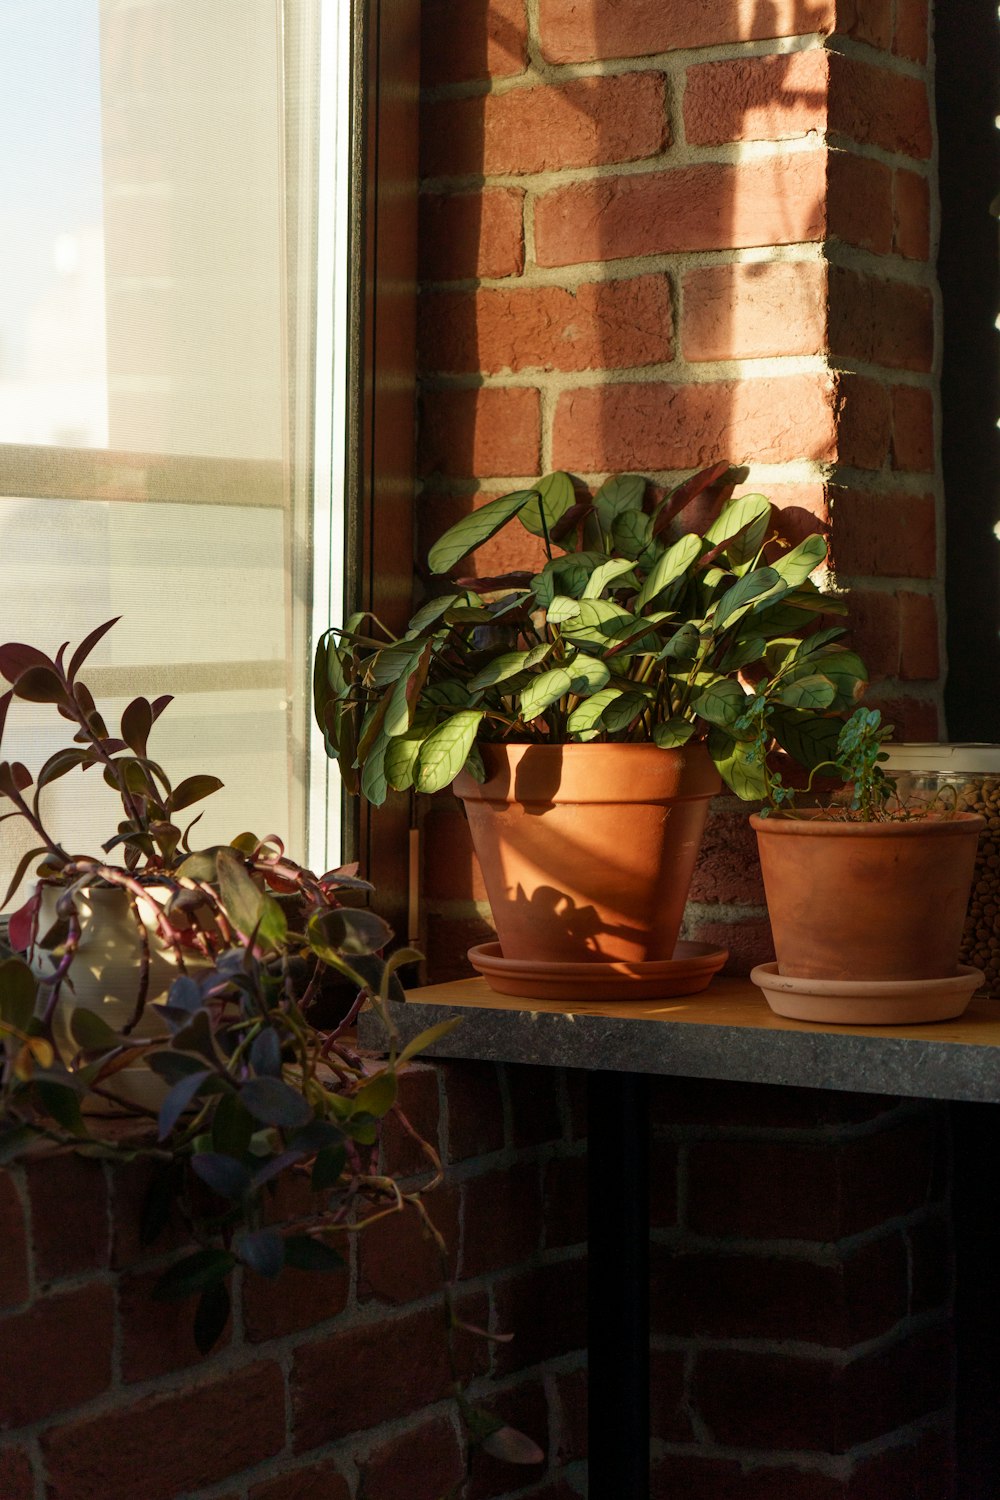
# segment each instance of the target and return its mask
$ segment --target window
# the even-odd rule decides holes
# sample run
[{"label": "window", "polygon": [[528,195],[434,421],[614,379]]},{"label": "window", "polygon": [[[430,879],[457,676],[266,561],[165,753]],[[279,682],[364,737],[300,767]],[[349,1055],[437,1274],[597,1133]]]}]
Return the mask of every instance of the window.
[{"label": "window", "polygon": [[[308,684],[312,639],[341,612],[347,378],[348,60],[352,45],[350,5],[333,0],[5,0],[0,12],[2,184],[6,229],[0,254],[0,555],[3,559],[2,636],[54,649],[117,614],[124,619],[102,642],[83,675],[113,715],[137,692],[177,695],[151,739],[151,751],[175,781],[196,770],[220,775],[226,788],[206,803],[196,841],[215,842],[244,830],[288,836],[291,854],[323,867],[339,857],[338,794],[321,747],[314,757]],[[86,804],[68,780],[46,792],[52,823],[75,848],[92,848],[110,823],[97,778]],[[50,709],[18,703],[8,723],[8,751],[36,767],[61,739]],[[16,860],[8,824],[0,828],[0,867]]]}]

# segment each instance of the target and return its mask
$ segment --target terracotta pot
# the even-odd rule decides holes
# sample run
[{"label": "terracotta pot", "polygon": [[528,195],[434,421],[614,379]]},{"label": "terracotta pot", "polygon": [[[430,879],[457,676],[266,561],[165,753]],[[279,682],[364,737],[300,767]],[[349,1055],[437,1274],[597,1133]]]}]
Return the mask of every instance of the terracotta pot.
[{"label": "terracotta pot", "polygon": [[797,978],[852,981],[929,980],[948,978],[957,974],[962,934],[982,818],[975,814],[929,815],[898,822],[859,823],[834,821],[813,816],[750,818],[756,833],[779,973]]},{"label": "terracotta pot", "polygon": [[464,802],[504,958],[557,962],[658,961],[672,957],[711,798],[720,790],[720,779],[703,744],[665,751],[651,744],[483,745],[487,779],[480,785],[463,772],[453,786]]}]

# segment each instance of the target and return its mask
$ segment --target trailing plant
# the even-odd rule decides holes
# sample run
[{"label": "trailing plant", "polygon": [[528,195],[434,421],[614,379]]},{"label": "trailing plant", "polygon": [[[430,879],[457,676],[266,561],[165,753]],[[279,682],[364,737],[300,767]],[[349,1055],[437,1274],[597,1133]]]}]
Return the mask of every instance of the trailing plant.
[{"label": "trailing plant", "polygon": [[[804,790],[808,795],[819,772],[834,776],[847,785],[849,800],[837,797],[823,811],[823,817],[862,822],[898,820],[912,816],[912,811],[896,800],[897,782],[881,768],[889,758],[883,747],[893,734],[893,725],[883,725],[880,710],[859,707],[839,730],[834,757],[813,767]],[[754,731],[753,758],[761,768],[767,804],[760,809],[760,817],[781,813],[793,813],[797,790],[784,784],[782,774],[769,763],[769,753],[774,741],[770,723],[770,705],[767,695],[758,691],[752,696],[742,720],[742,727]]]},{"label": "trailing plant", "polygon": [[[37,860],[37,885],[9,923],[10,956],[0,960],[0,1166],[45,1143],[114,1162],[147,1161],[154,1169],[142,1223],[143,1242],[153,1244],[173,1217],[184,1221],[194,1246],[160,1276],[152,1295],[165,1301],[197,1296],[194,1331],[200,1351],[212,1349],[229,1318],[231,1274],[238,1268],[265,1277],[342,1267],[344,1242],[390,1213],[415,1212],[441,1254],[450,1345],[462,1324],[452,1304],[445,1245],[424,1202],[442,1178],[441,1159],[400,1110],[398,1080],[413,1058],[455,1023],[436,1025],[400,1048],[385,1001],[403,997],[396,971],[421,956],[407,947],[385,957],[393,932],[375,911],[344,905],[344,897],[372,889],[350,866],[317,875],[288,858],[279,839],[243,833],[229,844],[194,850],[176,815],[222,786],[216,777],[193,775],[175,787],[148,751],[148,733],[170,699],[133,699],[112,734],[78,673],[114,620],[95,629],[67,660],[68,645],[52,656],[16,642],[0,646],[0,671],[11,685],[0,699],[0,737],[13,700],[50,703],[75,728],[72,743],[51,755],[36,775],[17,760],[0,761],[0,798],[11,805],[2,818],[27,822],[38,841],[13,872],[5,902]],[[133,913],[141,951],[131,1017],[120,1030],[74,1000],[73,965],[81,933],[78,901],[96,886],[119,890]],[[70,853],[50,829],[43,807],[45,788],[70,773],[81,775],[96,767],[120,795],[124,819],[94,857]],[[403,1186],[379,1162],[380,1124],[393,1113],[427,1162],[423,1180]],[[531,1442],[469,1404],[455,1372],[455,1392],[473,1438],[499,1456],[522,1462]],[[377,1064],[357,1054],[351,1030],[363,1004],[372,1005],[386,1027],[387,1057]],[[268,1202],[284,1178],[308,1185],[309,1207],[273,1223]],[[154,1109],[116,1094],[115,1079],[141,1069],[162,1096]],[[113,1099],[135,1128],[111,1133],[85,1107],[89,1096]],[[150,995],[151,950],[169,952],[177,971],[164,994]],[[331,976],[348,989],[347,1009],[332,1025],[322,1021],[324,991]],[[58,895],[56,927],[40,933],[41,894],[50,888]]]},{"label": "trailing plant", "polygon": [[[811,576],[826,558],[826,542],[818,533],[791,547],[782,540],[771,504],[761,494],[732,498],[727,463],[705,469],[660,498],[651,501],[645,480],[632,474],[609,478],[592,498],[578,496],[568,473],[552,473],[533,486],[485,504],[450,528],[432,547],[427,560],[432,580],[451,574],[472,551],[514,522],[543,540],[547,559],[541,570],[486,577],[449,577],[417,611],[400,637],[369,614],[357,614],[322,637],[315,661],[314,706],[329,754],[338,759],[347,787],[380,804],[390,790],[440,791],[463,768],[482,780],[479,742],[581,743],[595,741],[646,741],[667,748],[703,739],[725,782],[742,798],[763,798],[767,789],[753,729],[746,722],[747,691],[752,682],[768,702],[768,724],[778,744],[807,769],[831,758],[844,712],[853,706],[868,677],[861,659],[838,642],[844,631],[819,618],[846,612],[840,599],[821,592]],[[682,530],[685,510],[697,497],[719,492],[723,503],[703,534]]]}]

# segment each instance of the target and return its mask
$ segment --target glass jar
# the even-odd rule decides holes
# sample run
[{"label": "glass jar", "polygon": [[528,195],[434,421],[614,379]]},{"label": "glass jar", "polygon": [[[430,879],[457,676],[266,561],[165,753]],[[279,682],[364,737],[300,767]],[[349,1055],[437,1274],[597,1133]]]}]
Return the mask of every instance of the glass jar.
[{"label": "glass jar", "polygon": [[895,744],[886,746],[889,757],[884,770],[896,780],[898,802],[903,806],[927,807],[940,811],[967,811],[982,814],[987,826],[980,835],[974,877],[965,926],[961,956],[962,962],[980,968],[986,976],[985,994],[1000,999],[1000,746],[983,744]]}]

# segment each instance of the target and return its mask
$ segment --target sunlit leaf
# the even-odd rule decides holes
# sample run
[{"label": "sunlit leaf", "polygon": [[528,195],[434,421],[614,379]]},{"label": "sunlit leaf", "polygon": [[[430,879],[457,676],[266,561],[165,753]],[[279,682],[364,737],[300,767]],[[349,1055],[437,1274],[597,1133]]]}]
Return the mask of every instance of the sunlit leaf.
[{"label": "sunlit leaf", "polygon": [[617,688],[605,688],[582,700],[570,714],[567,721],[567,728],[571,734],[579,734],[581,738],[594,737],[601,731],[601,721],[605,710],[622,696],[622,690]]},{"label": "sunlit leaf", "polygon": [[792,708],[819,711],[829,708],[833,702],[837,691],[835,686],[827,677],[817,674],[809,674],[787,682],[781,685],[777,693],[779,701]]},{"label": "sunlit leaf", "polygon": [[701,541],[696,535],[686,534],[664,552],[649,573],[635,601],[635,610],[640,611],[686,574],[701,552]]},{"label": "sunlit leaf", "polygon": [[480,710],[463,710],[453,715],[429,734],[421,747],[414,784],[418,791],[428,793],[442,790],[455,779],[467,759],[483,716]]},{"label": "sunlit leaf", "polygon": [[625,474],[612,476],[603,483],[595,495],[594,504],[602,529],[608,534],[612,533],[616,518],[625,511],[641,511],[646,488],[646,480],[642,476]]},{"label": "sunlit leaf", "polygon": [[[563,472],[556,472],[541,479],[534,487],[538,497],[537,502],[525,506],[517,512],[519,521],[533,535],[542,536],[547,530],[550,536],[560,521],[575,504],[575,492],[569,475]],[[544,529],[541,518],[544,514]]]},{"label": "sunlit leaf", "polygon": [[827,541],[821,534],[813,534],[805,539],[797,546],[771,564],[772,569],[779,575],[788,588],[794,588],[806,582],[812,572],[825,561],[827,554]]},{"label": "sunlit leaf", "polygon": [[659,747],[664,749],[676,748],[685,744],[690,740],[695,731],[695,725],[690,721],[679,717],[675,717],[656,725],[653,731],[653,741]]},{"label": "sunlit leaf", "polygon": [[708,744],[709,752],[726,785],[742,800],[763,800],[767,793],[765,769],[759,758],[754,758],[754,744],[733,738],[720,729],[713,729],[709,735]]},{"label": "sunlit leaf", "polygon": [[746,709],[748,699],[739,682],[729,678],[718,678],[694,696],[691,703],[692,709],[709,723],[725,727],[733,725]]},{"label": "sunlit leaf", "polygon": [[438,574],[446,572],[464,557],[487,541],[530,502],[537,504],[538,494],[536,489],[515,492],[486,503],[456,523],[432,546],[428,554],[428,562],[431,572]]}]

